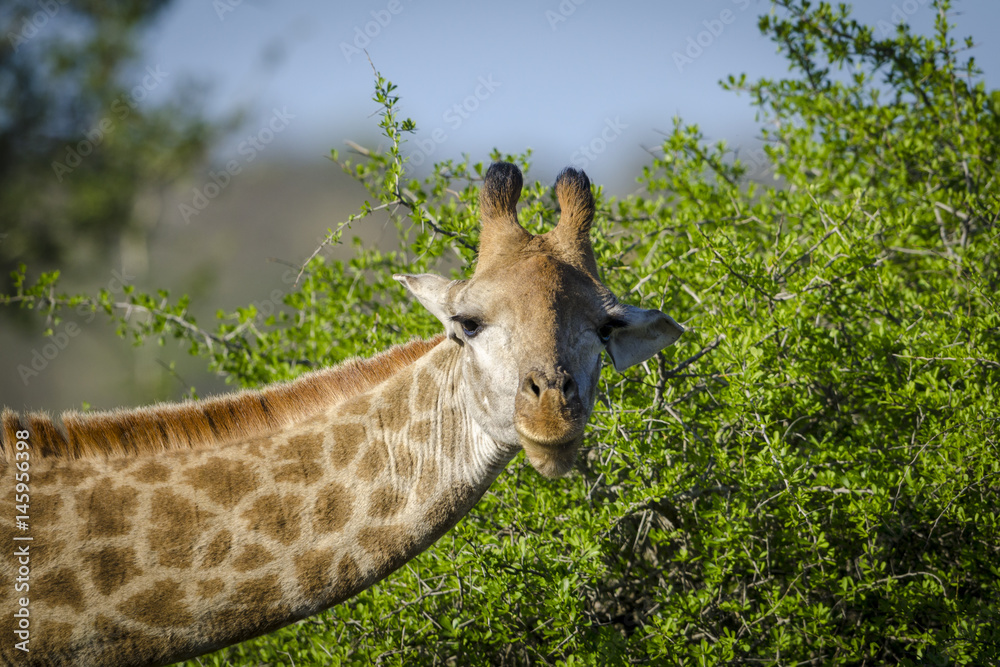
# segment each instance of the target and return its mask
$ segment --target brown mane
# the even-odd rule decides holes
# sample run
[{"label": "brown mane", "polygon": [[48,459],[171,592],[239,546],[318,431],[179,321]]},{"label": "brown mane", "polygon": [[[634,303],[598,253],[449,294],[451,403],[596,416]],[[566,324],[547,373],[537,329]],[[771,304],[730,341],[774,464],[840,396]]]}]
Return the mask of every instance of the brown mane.
[{"label": "brown mane", "polygon": [[259,390],[248,390],[194,402],[155,405],[150,407],[83,414],[76,412],[62,413],[60,423],[43,413],[21,415],[9,409],[3,409],[0,439],[0,462],[13,462],[17,430],[28,430],[31,456],[71,458],[114,457],[145,454],[174,449],[216,446],[247,438],[263,435],[308,417],[323,409],[370,389],[419,359],[443,340],[443,335],[427,340],[417,340],[393,347],[369,359],[352,359],[330,368],[309,373],[291,382],[271,385]]}]

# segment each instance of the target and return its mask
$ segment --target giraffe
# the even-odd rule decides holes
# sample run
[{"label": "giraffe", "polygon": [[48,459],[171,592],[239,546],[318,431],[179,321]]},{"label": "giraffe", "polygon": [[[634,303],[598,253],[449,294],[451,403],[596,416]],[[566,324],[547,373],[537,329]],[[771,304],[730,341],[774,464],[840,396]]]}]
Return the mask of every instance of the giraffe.
[{"label": "giraffe", "polygon": [[[5,516],[0,530],[0,598],[3,617],[0,662],[36,665],[165,665],[258,636],[336,605],[381,580],[436,541],[475,505],[508,462],[523,448],[530,464],[546,477],[570,471],[594,403],[603,350],[619,371],[646,360],[679,337],[684,329],[663,312],[622,304],[600,280],[589,236],[595,208],[588,177],[581,171],[564,169],[554,186],[562,213],[555,228],[534,236],[519,225],[516,208],[523,176],[512,163],[494,163],[486,173],[479,200],[482,223],[480,251],[472,278],[456,281],[429,274],[395,276],[444,325],[444,334],[394,347],[374,357],[307,374],[295,381],[195,402],[90,414],[64,413],[58,421],[41,414],[3,412],[0,469],[4,499],[14,498],[19,473],[30,496],[30,532],[19,531]],[[9,553],[19,548],[30,574]],[[28,653],[14,647],[26,636]]]}]

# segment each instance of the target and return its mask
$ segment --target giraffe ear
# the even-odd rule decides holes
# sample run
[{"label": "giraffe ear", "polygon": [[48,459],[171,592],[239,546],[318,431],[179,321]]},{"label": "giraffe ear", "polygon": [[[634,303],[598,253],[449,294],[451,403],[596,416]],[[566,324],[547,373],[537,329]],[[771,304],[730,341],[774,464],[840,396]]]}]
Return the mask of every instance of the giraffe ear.
[{"label": "giraffe ear", "polygon": [[619,372],[649,359],[662,349],[676,341],[685,329],[667,315],[658,310],[649,310],[627,305],[617,307],[617,316],[621,324],[612,331],[606,346],[607,351],[615,367]]},{"label": "giraffe ear", "polygon": [[404,285],[418,300],[429,311],[442,322],[446,329],[450,332],[452,325],[451,319],[454,314],[451,307],[450,291],[453,285],[463,281],[452,281],[434,274],[397,274],[392,277]]}]

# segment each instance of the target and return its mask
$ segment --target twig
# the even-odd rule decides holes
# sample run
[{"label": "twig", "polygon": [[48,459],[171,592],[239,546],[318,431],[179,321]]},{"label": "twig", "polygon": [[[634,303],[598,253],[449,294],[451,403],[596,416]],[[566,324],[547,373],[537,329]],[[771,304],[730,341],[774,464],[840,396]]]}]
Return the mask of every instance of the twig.
[{"label": "twig", "polygon": [[[309,263],[321,252],[323,248],[332,243],[334,238],[347,226],[355,220],[350,219],[347,221],[343,222],[332,232],[325,237],[323,241],[310,255],[301,266],[292,287],[297,287],[300,279]],[[372,212],[386,207],[386,204],[378,207],[371,209]]]},{"label": "twig", "polygon": [[1000,362],[993,360],[981,358],[961,357],[963,358],[937,357],[929,357],[905,355],[892,353],[894,357],[906,359],[911,359],[929,361],[950,361],[957,362],[961,361],[982,363],[1000,368]]},{"label": "twig", "polygon": [[[435,232],[440,233],[454,239],[458,243],[469,250],[476,251],[476,247],[464,240],[458,233],[447,230],[441,227],[439,221],[434,218],[430,213],[425,210],[421,214],[427,221],[427,223]],[[416,210],[416,205],[413,200],[414,196],[408,189],[404,188],[399,194],[396,203],[405,207],[412,213]]]},{"label": "twig", "polygon": [[649,273],[638,281],[628,290],[623,295],[623,297],[636,291],[645,283],[654,277],[658,273],[668,267],[676,261],[684,259],[700,250],[700,248],[691,248],[682,255],[678,257],[672,258],[660,266]]},{"label": "twig", "polygon": [[773,303],[774,297],[770,294],[755,284],[747,277],[741,274],[732,267],[721,255],[715,248],[708,236],[699,228],[697,228],[708,244],[709,248],[715,256],[731,274],[737,278],[745,285],[765,297],[768,301]]},{"label": "twig", "polygon": [[155,361],[170,375],[174,377],[182,386],[186,390],[191,387],[176,371],[175,369],[168,364],[162,360],[157,358]]},{"label": "twig", "polygon": [[672,369],[664,373],[661,380],[665,380],[673,377],[692,364],[697,361],[703,356],[717,347],[721,342],[725,340],[725,334],[720,334],[714,341],[703,348],[699,352],[678,364]]}]

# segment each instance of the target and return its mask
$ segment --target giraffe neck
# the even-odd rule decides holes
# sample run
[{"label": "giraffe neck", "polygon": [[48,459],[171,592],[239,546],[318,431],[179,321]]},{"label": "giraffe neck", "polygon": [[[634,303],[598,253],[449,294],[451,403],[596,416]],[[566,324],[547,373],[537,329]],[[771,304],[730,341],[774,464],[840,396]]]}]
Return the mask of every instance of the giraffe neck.
[{"label": "giraffe neck", "polygon": [[[468,415],[459,388],[458,347],[444,343],[375,388],[275,433],[216,449],[172,451],[123,459],[40,461],[33,473],[34,552],[42,554],[32,574],[31,612],[34,642],[26,664],[167,664],[257,636],[330,607],[376,583],[429,546],[469,512],[516,451],[493,442]],[[10,598],[12,586],[5,586],[0,595]]]}]

